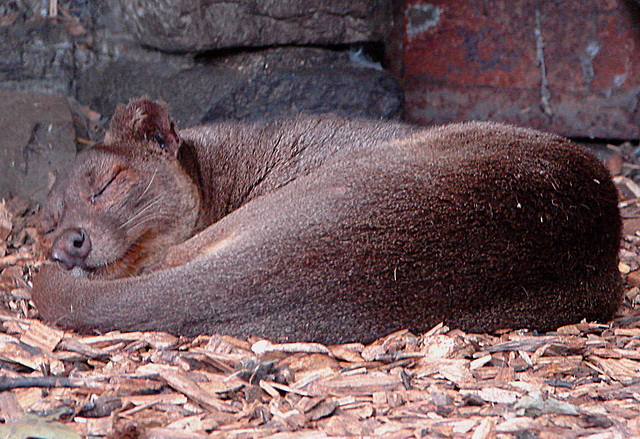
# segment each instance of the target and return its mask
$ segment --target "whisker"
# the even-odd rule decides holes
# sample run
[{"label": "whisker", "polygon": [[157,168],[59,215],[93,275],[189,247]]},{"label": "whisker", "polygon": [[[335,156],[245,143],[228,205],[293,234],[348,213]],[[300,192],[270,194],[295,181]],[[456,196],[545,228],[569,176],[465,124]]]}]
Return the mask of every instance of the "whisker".
[{"label": "whisker", "polygon": [[169,214],[162,212],[152,212],[144,216],[138,215],[134,218],[135,222],[132,222],[132,219],[130,219],[124,224],[119,228],[123,228],[126,224],[131,231],[132,230],[146,223],[154,221],[165,220],[174,220],[176,219],[174,215]]},{"label": "whisker", "polygon": [[129,229],[132,230],[146,223],[163,219],[169,219],[167,220],[175,219],[175,217],[171,215],[167,214],[159,213],[153,213],[138,219],[138,221],[130,226]]},{"label": "whisker", "polygon": [[153,207],[157,204],[162,201],[162,197],[159,197],[154,200],[153,200],[146,206],[141,210],[134,215],[125,222],[118,227],[121,229],[125,227],[129,224],[136,220],[141,216],[149,209]]},{"label": "whisker", "polygon": [[147,192],[151,186],[154,180],[156,175],[159,168],[160,167],[156,167],[153,174],[151,179],[150,179],[149,183],[138,199],[140,200]]}]

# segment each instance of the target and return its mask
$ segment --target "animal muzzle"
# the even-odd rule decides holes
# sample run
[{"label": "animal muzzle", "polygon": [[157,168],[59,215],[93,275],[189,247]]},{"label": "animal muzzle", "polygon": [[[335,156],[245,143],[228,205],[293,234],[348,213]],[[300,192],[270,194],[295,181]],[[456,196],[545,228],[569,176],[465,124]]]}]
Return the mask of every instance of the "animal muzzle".
[{"label": "animal muzzle", "polygon": [[70,270],[76,266],[85,267],[85,261],[91,250],[91,241],[85,231],[81,228],[72,228],[66,230],[57,238],[52,247],[51,255],[53,259],[59,262],[65,269]]}]

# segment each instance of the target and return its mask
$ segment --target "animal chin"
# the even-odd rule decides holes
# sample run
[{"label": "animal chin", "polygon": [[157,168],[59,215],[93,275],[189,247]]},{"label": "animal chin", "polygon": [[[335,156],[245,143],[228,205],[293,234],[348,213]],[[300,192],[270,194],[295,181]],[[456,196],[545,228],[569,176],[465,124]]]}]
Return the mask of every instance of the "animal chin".
[{"label": "animal chin", "polygon": [[153,248],[154,238],[158,235],[153,231],[148,231],[126,249],[122,256],[115,260],[94,268],[90,269],[91,277],[102,279],[113,279],[134,276],[141,274],[144,270],[149,268],[149,255],[157,254],[157,249]]}]

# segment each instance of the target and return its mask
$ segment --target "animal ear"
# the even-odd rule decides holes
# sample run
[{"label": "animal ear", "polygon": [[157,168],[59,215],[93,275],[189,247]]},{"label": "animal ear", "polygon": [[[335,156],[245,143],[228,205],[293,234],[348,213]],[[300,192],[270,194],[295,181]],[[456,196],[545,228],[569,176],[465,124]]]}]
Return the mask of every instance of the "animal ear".
[{"label": "animal ear", "polygon": [[127,143],[140,144],[167,152],[173,156],[177,155],[180,141],[176,132],[174,122],[170,119],[167,109],[163,103],[151,101],[147,96],[130,101],[126,106],[118,105],[114,115],[111,120],[108,131],[105,135],[104,143],[108,145]]}]

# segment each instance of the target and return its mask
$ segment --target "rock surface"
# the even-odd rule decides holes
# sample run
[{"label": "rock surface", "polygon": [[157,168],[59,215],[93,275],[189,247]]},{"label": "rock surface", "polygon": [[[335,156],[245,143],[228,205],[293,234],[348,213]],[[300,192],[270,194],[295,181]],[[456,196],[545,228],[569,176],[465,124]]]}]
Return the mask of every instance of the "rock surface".
[{"label": "rock surface", "polygon": [[[211,1],[139,2],[120,0],[58,2],[55,18],[46,8],[47,2],[25,0],[0,6],[0,46],[0,90],[26,90],[55,93],[75,98],[80,103],[99,112],[106,122],[118,104],[144,94],[168,102],[182,127],[222,118],[251,118],[281,116],[307,111],[379,118],[399,118],[404,112],[403,92],[391,75],[376,64],[357,54],[347,43],[381,41],[390,25],[390,0],[357,0],[353,2],[326,0],[311,3],[258,1],[228,2]],[[322,47],[295,47],[297,43]],[[226,50],[201,51],[222,47]]]},{"label": "rock surface", "polygon": [[105,115],[111,115],[116,105],[143,94],[162,99],[169,103],[175,118],[184,127],[221,119],[250,119],[298,114],[302,111],[321,113],[331,112],[350,116],[397,119],[403,115],[404,103],[402,90],[390,74],[354,51],[335,51],[323,49],[290,47],[247,52],[222,57],[192,61],[166,54],[154,54],[159,59],[106,59],[79,73],[76,85],[78,100]]},{"label": "rock surface", "polygon": [[59,96],[34,93],[0,92],[0,169],[0,198],[8,198],[16,195],[40,202],[44,200],[59,170],[68,164],[76,154],[74,119],[67,100]]},{"label": "rock surface", "polygon": [[50,22],[39,20],[34,20],[29,22],[0,27],[0,88],[8,90],[28,90],[46,92],[68,93],[70,87],[73,81],[74,67],[74,47],[72,39],[63,27]]},{"label": "rock surface", "polygon": [[382,41],[390,25],[391,0],[319,0],[311,2],[292,0],[274,1],[270,0],[222,1],[195,2],[190,0],[143,2],[136,0],[120,0],[128,28],[142,44],[166,51],[185,51],[192,52],[233,47],[262,47],[278,45],[332,45],[349,43]]}]

